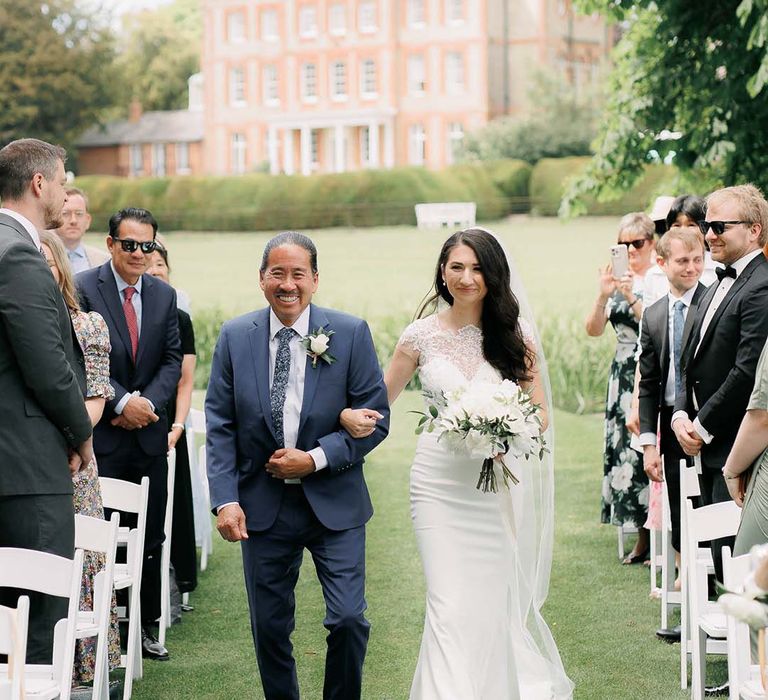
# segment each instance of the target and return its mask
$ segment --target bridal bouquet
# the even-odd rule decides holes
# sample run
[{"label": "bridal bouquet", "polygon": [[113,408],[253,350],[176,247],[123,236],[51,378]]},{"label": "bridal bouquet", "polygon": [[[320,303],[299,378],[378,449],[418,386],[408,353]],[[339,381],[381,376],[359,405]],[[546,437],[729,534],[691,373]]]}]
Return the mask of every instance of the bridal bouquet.
[{"label": "bridal bouquet", "polygon": [[520,482],[505,463],[502,456],[509,454],[516,458],[538,455],[540,460],[547,450],[541,431],[540,408],[514,381],[505,379],[502,383],[476,382],[455,391],[434,393],[425,392],[428,404],[428,413],[416,412],[422,414],[415,433],[437,432],[439,441],[452,451],[472,457],[484,459],[476,487],[484,492],[497,492],[497,482],[494,470],[494,460],[499,462],[505,487],[509,488],[509,480],[516,484]]}]

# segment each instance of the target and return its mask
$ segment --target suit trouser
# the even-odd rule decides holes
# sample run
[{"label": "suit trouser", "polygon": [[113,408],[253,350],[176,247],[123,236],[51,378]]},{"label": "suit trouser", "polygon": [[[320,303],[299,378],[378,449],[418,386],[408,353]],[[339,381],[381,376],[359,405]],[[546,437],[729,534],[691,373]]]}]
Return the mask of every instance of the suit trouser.
[{"label": "suit trouser", "polygon": [[[167,455],[146,455],[136,442],[132,441],[121,445],[109,454],[97,454],[97,463],[100,476],[115,478],[138,484],[144,475],[150,479],[141,589],[141,619],[143,625],[154,624],[160,615],[161,546],[164,540],[164,522],[167,497]],[[121,513],[121,526],[135,527],[136,519],[132,514]],[[106,508],[105,516],[108,520],[112,511]]]},{"label": "suit trouser", "polygon": [[680,469],[679,465],[680,459],[685,459],[688,464],[692,461],[684,453],[671,427],[671,418],[674,412],[674,407],[662,406],[660,410],[660,453],[664,462],[664,474],[669,500],[671,527],[671,540],[673,548],[679,553],[681,545],[680,539],[681,523],[680,500]]},{"label": "suit trouser", "polygon": [[241,543],[252,630],[265,700],[299,700],[299,689],[290,636],[295,627],[295,589],[305,547],[311,552],[326,604],[327,649],[323,700],[355,700],[361,697],[362,670],[370,627],[364,616],[366,605],[364,594],[365,572],[365,526],[339,531],[329,530],[319,522],[305,496],[301,485],[286,485],[277,518],[271,528],[262,532],[249,532],[249,538]]},{"label": "suit trouser", "polygon": [[[728,490],[721,470],[703,467],[699,479],[701,490],[701,505],[708,505],[723,502],[728,502],[732,500]],[[722,553],[722,547],[727,546],[734,552],[735,536],[712,540],[710,544],[712,551],[716,579],[723,582]]]},{"label": "suit trouser", "polygon": [[[27,495],[0,497],[0,547],[15,547],[47,552],[72,559],[74,552],[74,512],[72,495]],[[27,663],[42,664],[51,663],[53,643],[53,628],[58,620],[67,617],[68,603],[66,599],[18,589],[0,589],[0,605],[15,606],[19,595],[28,595],[30,599],[30,611],[27,656]]]}]

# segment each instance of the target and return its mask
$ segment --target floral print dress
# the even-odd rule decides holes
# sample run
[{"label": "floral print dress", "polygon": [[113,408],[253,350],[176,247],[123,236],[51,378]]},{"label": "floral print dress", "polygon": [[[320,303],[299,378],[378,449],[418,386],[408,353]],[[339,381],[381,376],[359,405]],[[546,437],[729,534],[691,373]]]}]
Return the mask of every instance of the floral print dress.
[{"label": "floral print dress", "polygon": [[[114,396],[114,391],[109,381],[109,360],[110,344],[108,328],[103,318],[96,312],[71,311],[73,327],[84,356],[86,375],[86,398],[100,397],[110,401]],[[88,466],[82,469],[73,478],[75,513],[103,519],[104,511],[96,463],[93,459]],[[93,681],[95,666],[96,637],[76,640],[73,676],[74,685]],[[85,552],[80,605],[81,610],[93,610],[94,581],[96,574],[105,566],[104,555],[94,552]],[[115,598],[113,592],[112,609],[112,622],[110,627],[108,655],[110,669],[120,665],[120,647]]]},{"label": "floral print dress", "polygon": [[[606,402],[605,428],[604,471],[602,486],[601,522],[616,525],[644,526],[647,516],[649,493],[648,479],[644,472],[641,455],[630,447],[631,434],[625,426],[630,411],[636,365],[635,353],[638,339],[639,323],[624,296],[616,291],[606,305],[607,316],[617,335],[616,351],[610,370]],[[635,295],[642,299],[642,291],[636,288]]]}]

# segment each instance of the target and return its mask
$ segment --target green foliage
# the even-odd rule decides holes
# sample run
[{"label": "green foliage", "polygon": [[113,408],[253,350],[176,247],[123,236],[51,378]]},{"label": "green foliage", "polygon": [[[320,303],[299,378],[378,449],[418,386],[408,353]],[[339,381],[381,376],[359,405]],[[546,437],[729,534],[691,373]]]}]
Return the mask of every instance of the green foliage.
[{"label": "green foliage", "polygon": [[35,137],[69,147],[83,130],[99,119],[104,110],[113,104],[117,84],[111,66],[113,55],[113,39],[106,15],[85,9],[84,3],[73,0],[48,0],[44,2],[33,0],[0,0],[0,133],[0,145],[21,137]]},{"label": "green foliage", "polygon": [[583,214],[586,194],[596,195],[601,202],[618,196],[639,178],[646,162],[672,160],[681,171],[706,170],[716,184],[751,181],[765,188],[768,184],[768,132],[755,126],[768,121],[768,103],[761,94],[768,74],[766,0],[701,0],[695,4],[685,0],[578,0],[581,11],[608,13],[628,28],[614,53],[614,70],[609,82],[607,106],[595,147],[595,157],[583,174],[572,184],[563,201],[563,214]]},{"label": "green foliage", "polygon": [[480,163],[455,165],[438,173],[417,167],[318,175],[307,177],[254,173],[237,177],[187,177],[126,179],[106,176],[90,176],[78,178],[78,185],[88,192],[91,211],[97,222],[126,205],[147,207],[161,222],[164,230],[228,230],[237,231],[324,228],[338,226],[371,226],[415,223],[414,205],[419,202],[474,201],[477,205],[477,217],[482,220],[498,219],[511,212],[526,210],[527,170],[524,164],[497,162],[487,166]]},{"label": "green foliage", "polygon": [[511,116],[498,118],[480,129],[467,135],[462,149],[463,159],[470,160],[519,159],[532,164],[543,158],[591,154],[590,145],[595,136],[601,100],[592,95],[577,95],[574,88],[566,83],[562,78],[540,72],[536,76],[530,97],[531,111],[523,117]]},{"label": "green foliage", "polygon": [[[589,166],[590,160],[586,157],[574,157],[558,159],[543,159],[534,166],[531,177],[530,188],[531,210],[538,215],[552,216],[557,215],[561,200],[571,182],[582,175]],[[631,211],[644,211],[658,194],[678,191],[668,188],[668,184],[676,179],[676,173],[673,167],[658,165],[644,165],[642,177],[634,183],[631,188],[616,199],[609,201],[587,195],[583,198],[584,213],[592,215],[621,215]]]},{"label": "green foliage", "polygon": [[125,38],[123,44],[124,50],[117,61],[122,79],[132,92],[132,96],[140,100],[145,110],[171,110],[185,108],[187,103],[187,79],[200,70],[200,57],[202,46],[202,18],[199,0],[174,0],[170,4],[161,6],[151,11],[142,10],[123,18]]},{"label": "green foliage", "polygon": [[615,349],[615,336],[609,332],[598,338],[588,337],[584,330],[583,320],[575,317],[544,317],[538,323],[549,371],[555,407],[569,412],[582,413],[601,412],[605,410],[605,399],[610,365]]}]

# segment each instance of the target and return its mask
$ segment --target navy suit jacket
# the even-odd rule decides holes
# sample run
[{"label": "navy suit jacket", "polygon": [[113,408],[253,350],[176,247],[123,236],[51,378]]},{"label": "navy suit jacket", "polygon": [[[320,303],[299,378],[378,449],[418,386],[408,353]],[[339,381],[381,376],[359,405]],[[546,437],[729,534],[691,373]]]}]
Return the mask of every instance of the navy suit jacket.
[{"label": "navy suit jacket", "polygon": [[[362,469],[365,456],[387,436],[389,425],[389,410],[386,391],[368,325],[362,320],[343,313],[310,305],[309,328],[333,330],[328,351],[337,360],[330,365],[321,360],[313,368],[311,359],[307,356],[304,393],[296,448],[306,451],[321,446],[328,460],[328,467],[301,479],[305,495],[319,521],[330,530],[342,530],[363,525],[371,516],[373,511]],[[278,446],[271,417],[269,377],[269,307],[232,319],[223,325],[214,354],[205,405],[207,428],[207,466],[212,508],[216,509],[227,502],[239,502],[245,513],[248,531],[261,531],[270,528],[277,516],[285,486],[266,472],[265,465]],[[345,407],[375,409],[384,415],[371,436],[355,440],[340,426],[339,415]]]},{"label": "navy suit jacket", "polygon": [[[131,432],[146,455],[161,455],[167,452],[168,423],[164,408],[175,393],[180,378],[182,358],[175,290],[164,282],[144,273],[142,277],[142,316],[136,362],[133,361],[129,332],[122,307],[122,303],[111,267],[109,262],[76,275],[76,281],[83,311],[97,311],[103,316],[109,329],[111,346],[110,357],[110,382],[115,390],[115,398],[107,402],[103,416],[94,429],[94,447],[97,454],[110,454],[123,442],[134,439]],[[123,395],[137,390],[153,403],[160,420],[137,431],[130,431],[110,425],[115,417],[114,408]]]}]

